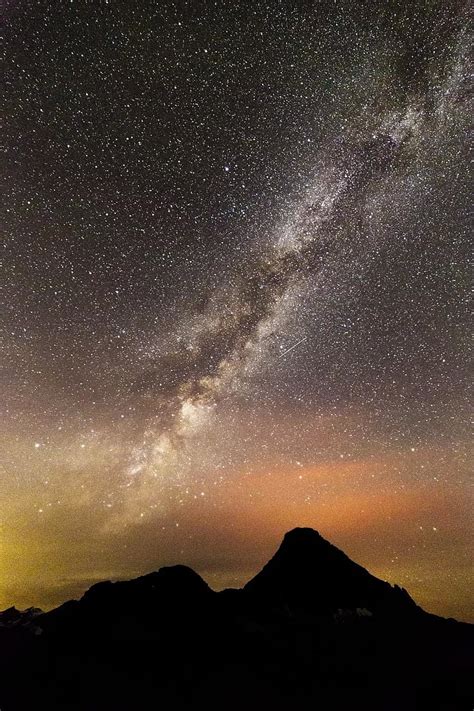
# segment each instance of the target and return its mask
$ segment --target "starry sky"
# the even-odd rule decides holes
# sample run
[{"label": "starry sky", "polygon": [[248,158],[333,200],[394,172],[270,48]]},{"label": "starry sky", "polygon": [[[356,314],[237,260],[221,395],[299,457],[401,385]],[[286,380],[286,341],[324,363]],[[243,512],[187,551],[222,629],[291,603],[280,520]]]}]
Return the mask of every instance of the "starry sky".
[{"label": "starry sky", "polygon": [[376,575],[404,586],[427,610],[472,621],[472,481],[469,476],[468,239],[469,235],[470,19],[466,3],[448,0],[271,2],[75,0],[56,2],[10,0],[4,4],[5,61],[2,250],[2,437],[0,473],[0,607],[38,605],[47,608],[80,594],[96,580],[128,578],[177,562],[193,566],[216,589],[244,584],[273,553],[286,529],[311,525]]}]

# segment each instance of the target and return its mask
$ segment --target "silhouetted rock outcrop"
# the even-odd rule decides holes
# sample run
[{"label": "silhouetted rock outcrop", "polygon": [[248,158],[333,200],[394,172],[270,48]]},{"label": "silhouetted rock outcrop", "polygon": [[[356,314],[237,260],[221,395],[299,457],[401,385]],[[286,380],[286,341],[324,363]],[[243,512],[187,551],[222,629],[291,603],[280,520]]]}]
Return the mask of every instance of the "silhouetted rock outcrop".
[{"label": "silhouetted rock outcrop", "polygon": [[0,626],[7,627],[21,626],[29,623],[44,612],[39,608],[31,607],[22,611],[12,606],[0,613]]}]

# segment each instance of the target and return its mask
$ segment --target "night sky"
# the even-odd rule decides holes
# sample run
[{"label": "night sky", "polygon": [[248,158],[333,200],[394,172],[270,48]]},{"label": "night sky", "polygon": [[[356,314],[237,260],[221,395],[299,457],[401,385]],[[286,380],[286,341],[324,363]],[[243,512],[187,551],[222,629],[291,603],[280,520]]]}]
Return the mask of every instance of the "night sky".
[{"label": "night sky", "polygon": [[473,501],[469,467],[468,285],[470,85],[468,13],[465,4],[448,0],[400,1],[239,2],[9,1],[4,6],[5,54],[2,277],[2,435],[0,479],[0,607],[38,605],[47,608],[80,594],[96,580],[128,578],[177,562],[193,566],[215,589],[243,584],[273,553],[286,529],[311,525],[376,575],[404,586],[428,611],[474,620],[469,600],[472,581]]}]

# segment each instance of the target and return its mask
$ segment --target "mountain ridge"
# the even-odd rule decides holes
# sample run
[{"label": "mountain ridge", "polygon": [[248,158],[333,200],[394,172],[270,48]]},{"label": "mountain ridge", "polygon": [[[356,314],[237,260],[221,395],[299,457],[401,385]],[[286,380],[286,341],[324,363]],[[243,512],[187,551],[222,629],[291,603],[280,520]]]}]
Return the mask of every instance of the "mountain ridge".
[{"label": "mountain ridge", "polygon": [[206,707],[225,708],[324,709],[362,708],[372,711],[435,709],[462,711],[472,707],[473,693],[469,674],[474,638],[474,626],[430,615],[422,610],[403,589],[375,577],[312,529],[289,530],[272,558],[243,588],[214,591],[196,572],[184,565],[169,566],[128,581],[95,583],[79,600],[72,600],[46,613],[28,612],[22,625],[22,613],[10,610],[5,617],[19,623],[2,627],[0,614],[0,666],[4,673],[0,693],[1,711],[23,711],[32,708],[93,710]]},{"label": "mountain ridge", "polygon": [[[300,611],[309,611],[312,605],[319,605],[318,614],[332,614],[340,610],[363,609],[373,614],[387,612],[416,612],[442,619],[454,619],[440,617],[424,611],[411,597],[405,588],[378,578],[321,535],[317,530],[307,527],[295,527],[284,534],[280,545],[274,554],[255,575],[240,588],[232,588],[216,591],[191,567],[180,564],[165,566],[132,579],[106,580],[95,583],[77,600],[69,600],[46,612],[34,607],[21,611],[12,607],[0,613],[0,626],[6,626],[2,621],[12,618],[12,626],[30,621],[33,617],[40,622],[54,618],[64,610],[72,610],[81,605],[89,606],[125,603],[128,593],[133,600],[142,596],[149,598],[153,590],[158,590],[160,596],[169,596],[176,601],[192,594],[199,596],[250,597],[255,604],[267,603],[273,606],[283,605],[287,610],[294,606]],[[310,568],[317,562],[319,579]],[[347,588],[347,592],[342,594],[338,587]]]}]

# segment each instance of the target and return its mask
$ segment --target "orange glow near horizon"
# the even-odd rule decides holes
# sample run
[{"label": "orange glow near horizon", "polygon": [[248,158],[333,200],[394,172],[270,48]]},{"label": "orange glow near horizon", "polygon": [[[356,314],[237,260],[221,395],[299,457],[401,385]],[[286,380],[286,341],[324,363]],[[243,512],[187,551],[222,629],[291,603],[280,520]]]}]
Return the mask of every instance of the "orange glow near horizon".
[{"label": "orange glow near horizon", "polygon": [[[406,587],[419,603],[436,613],[471,619],[468,590],[469,574],[470,502],[453,487],[431,488],[429,497],[425,481],[406,481],[405,467],[435,466],[439,454],[394,452],[383,455],[348,460],[329,460],[318,465],[260,466],[227,476],[222,483],[166,512],[131,520],[128,509],[111,519],[110,510],[90,507],[87,498],[68,501],[67,509],[45,505],[31,517],[25,516],[25,502],[18,499],[11,511],[10,525],[4,525],[0,607],[38,605],[47,608],[78,595],[97,580],[132,577],[168,564],[185,563],[195,568],[213,587],[239,586],[256,573],[276,549],[285,532],[296,526],[311,526],[377,576]],[[90,548],[91,535],[97,541],[93,552]],[[56,496],[66,495],[58,489]]]}]

